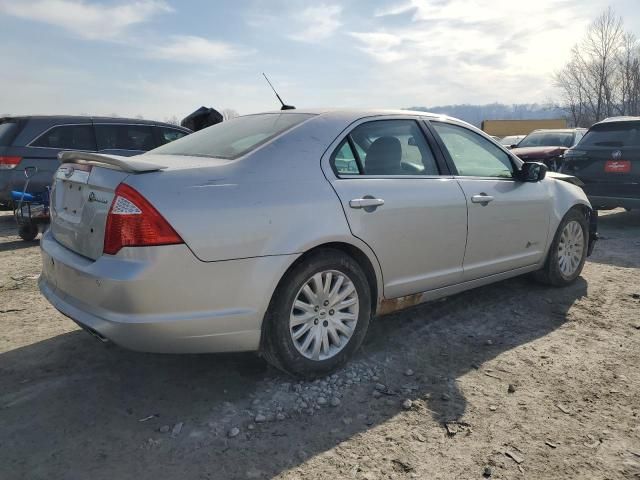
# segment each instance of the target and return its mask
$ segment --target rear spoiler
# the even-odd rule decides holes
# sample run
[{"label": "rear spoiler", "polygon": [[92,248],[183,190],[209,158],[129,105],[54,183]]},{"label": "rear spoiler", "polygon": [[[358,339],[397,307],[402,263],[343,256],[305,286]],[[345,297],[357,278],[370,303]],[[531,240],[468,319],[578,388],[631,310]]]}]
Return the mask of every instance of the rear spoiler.
[{"label": "rear spoiler", "polygon": [[132,158],[114,155],[92,153],[88,152],[70,151],[65,151],[58,154],[58,160],[62,163],[67,163],[86,164],[118,169],[126,172],[135,173],[158,171],[168,167],[139,159],[141,157]]}]

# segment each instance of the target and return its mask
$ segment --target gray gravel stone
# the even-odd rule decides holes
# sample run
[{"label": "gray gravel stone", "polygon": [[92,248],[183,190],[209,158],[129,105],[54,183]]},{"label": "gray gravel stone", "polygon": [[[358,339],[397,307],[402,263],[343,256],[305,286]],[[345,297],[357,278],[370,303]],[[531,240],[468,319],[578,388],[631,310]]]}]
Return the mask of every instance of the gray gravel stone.
[{"label": "gray gravel stone", "polygon": [[330,404],[332,407],[336,407],[340,405],[341,404],[341,400],[339,398],[335,397],[331,398]]},{"label": "gray gravel stone", "polygon": [[229,438],[233,438],[240,434],[240,429],[236,427],[232,427],[228,432],[228,436]]},{"label": "gray gravel stone", "polygon": [[168,425],[164,425],[160,427],[159,430],[160,433],[168,433],[170,430],[170,426]]},{"label": "gray gravel stone", "polygon": [[404,373],[405,375],[406,376],[412,376],[414,375],[414,371],[411,369],[407,369],[407,371],[406,369]]},{"label": "gray gravel stone", "polygon": [[325,397],[321,396],[317,398],[317,404],[322,406],[327,404],[327,401]]},{"label": "gray gravel stone", "polygon": [[412,400],[406,398],[402,404],[403,409],[407,410],[411,409],[413,404]]},{"label": "gray gravel stone", "polygon": [[266,416],[262,414],[258,414],[257,416],[256,414],[254,421],[257,423],[263,423],[267,421],[267,420]]},{"label": "gray gravel stone", "polygon": [[179,435],[181,431],[183,426],[183,422],[178,422],[180,423],[175,424],[172,430],[171,434],[174,438],[175,437]]},{"label": "gray gravel stone", "polygon": [[276,420],[281,421],[285,420],[286,418],[285,414],[283,413],[278,413],[276,416]]}]

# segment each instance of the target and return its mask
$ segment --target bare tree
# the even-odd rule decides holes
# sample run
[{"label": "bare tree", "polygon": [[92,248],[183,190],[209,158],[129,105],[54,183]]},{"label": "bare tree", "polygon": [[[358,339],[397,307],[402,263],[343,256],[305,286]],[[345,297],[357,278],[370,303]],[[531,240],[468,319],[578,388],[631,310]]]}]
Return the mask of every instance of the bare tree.
[{"label": "bare tree", "polygon": [[228,109],[223,109],[221,113],[222,113],[223,119],[225,121],[239,116],[239,114],[236,110],[226,108]]},{"label": "bare tree", "polygon": [[635,36],[625,33],[622,20],[610,6],[589,27],[583,40],[572,49],[571,57],[563,69],[555,74],[554,82],[561,89],[563,105],[575,126],[587,126],[608,116],[630,114],[631,111],[637,111],[640,92],[635,81],[640,54]]},{"label": "bare tree", "polygon": [[176,115],[172,115],[172,116],[165,118],[164,122],[168,124],[174,125],[178,125],[181,123]]}]

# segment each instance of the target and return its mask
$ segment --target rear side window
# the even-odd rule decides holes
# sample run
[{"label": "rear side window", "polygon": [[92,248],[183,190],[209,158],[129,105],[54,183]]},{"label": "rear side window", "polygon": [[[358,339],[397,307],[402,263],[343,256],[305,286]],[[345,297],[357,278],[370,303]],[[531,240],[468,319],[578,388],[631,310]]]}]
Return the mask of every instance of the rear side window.
[{"label": "rear side window", "polygon": [[18,121],[6,120],[4,121],[0,120],[0,146],[10,146],[18,132],[19,128]]},{"label": "rear side window", "polygon": [[152,127],[148,125],[99,124],[98,124],[95,127],[98,150],[118,150],[147,151],[153,149],[156,145],[153,134]]},{"label": "rear side window", "polygon": [[227,159],[233,159],[241,156],[251,151],[285,131],[312,117],[312,114],[292,113],[267,114],[251,115],[234,118],[188,135],[183,138],[155,149],[153,153],[162,154],[213,157]]},{"label": "rear side window", "polygon": [[159,145],[161,146],[184,137],[187,133],[183,131],[175,129],[164,127],[155,127],[158,134]]},{"label": "rear side window", "polygon": [[338,148],[334,154],[332,160],[335,171],[339,174],[386,175],[440,175],[434,157],[421,130],[416,122],[412,120],[377,120],[361,124],[355,128]]},{"label": "rear side window", "polygon": [[640,122],[628,122],[623,123],[615,123],[598,125],[589,130],[582,139],[579,145],[581,147],[613,147],[615,148],[633,146],[640,146]]},{"label": "rear side window", "polygon": [[53,127],[47,131],[30,144],[30,146],[60,149],[85,150],[96,151],[95,137],[92,125],[82,125],[68,125]]}]

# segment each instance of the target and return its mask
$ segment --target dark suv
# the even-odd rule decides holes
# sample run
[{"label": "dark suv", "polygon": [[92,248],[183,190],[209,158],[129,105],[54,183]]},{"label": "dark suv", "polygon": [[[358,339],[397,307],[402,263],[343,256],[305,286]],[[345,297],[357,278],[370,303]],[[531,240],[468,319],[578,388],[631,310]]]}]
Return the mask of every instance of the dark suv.
[{"label": "dark suv", "polygon": [[607,209],[622,207],[629,209],[640,208],[640,117],[616,117],[594,124],[576,146],[566,152],[562,172],[578,177],[585,184],[584,189],[594,208]]},{"label": "dark suv", "polygon": [[36,193],[43,191],[51,182],[53,174],[58,166],[57,155],[62,150],[79,150],[130,156],[140,154],[191,133],[188,129],[158,122],[134,119],[117,118],[54,116],[0,117],[0,206],[10,206],[10,190],[22,190],[24,183],[24,168],[33,166],[37,167],[37,172],[30,182],[28,191]]}]

